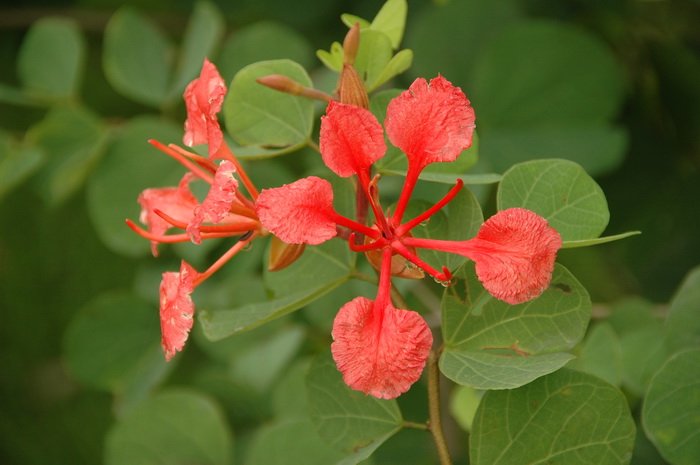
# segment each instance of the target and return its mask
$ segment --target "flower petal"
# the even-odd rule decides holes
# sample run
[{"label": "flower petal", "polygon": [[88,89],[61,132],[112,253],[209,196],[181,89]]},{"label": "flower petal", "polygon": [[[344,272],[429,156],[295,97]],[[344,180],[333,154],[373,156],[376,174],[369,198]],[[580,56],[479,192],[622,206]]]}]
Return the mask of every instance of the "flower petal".
[{"label": "flower petal", "polygon": [[269,230],[284,242],[297,244],[304,243],[313,245],[322,243],[336,235],[336,224],[332,217],[336,214],[333,208],[333,193],[331,184],[327,181],[318,177],[310,176],[278,188],[266,189],[262,191],[256,201],[256,212],[263,226]]},{"label": "flower petal", "polygon": [[192,267],[183,260],[181,264],[180,272],[164,272],[160,288],[160,315],[162,338],[161,344],[166,360],[170,361],[177,351],[181,351],[187,339],[193,323],[194,305],[190,295],[194,287],[194,279],[197,273]]},{"label": "flower petal", "polygon": [[[187,223],[192,218],[194,210],[198,207],[199,203],[189,189],[189,184],[195,175],[188,173],[182,179],[177,187],[156,188],[146,189],[139,195],[138,200],[142,207],[140,215],[140,222],[149,227],[149,232],[159,236],[163,234],[173,226],[153,211],[158,210],[179,221]],[[152,241],[152,252],[154,256],[158,256],[157,241]]]},{"label": "flower petal", "polygon": [[493,296],[510,304],[518,304],[538,297],[550,283],[557,251],[561,248],[562,242],[560,235],[555,229],[549,226],[546,220],[532,211],[520,208],[511,208],[499,212],[486,221],[475,238],[467,242],[471,251],[466,255],[476,262],[476,272],[483,285]]},{"label": "flower petal", "polygon": [[454,86],[442,76],[430,80],[429,86],[424,78],[416,79],[407,91],[403,92],[388,104],[385,128],[390,141],[407,155],[410,163],[421,169],[431,163],[455,161],[463,149],[471,146],[475,120],[474,111],[469,101],[459,87]]},{"label": "flower petal", "polygon": [[231,210],[231,206],[236,200],[236,190],[238,186],[238,182],[233,175],[236,171],[235,163],[225,160],[221,164],[216,171],[213,182],[207,195],[201,205],[194,210],[194,216],[189,223],[187,227],[187,232],[191,239],[196,244],[202,243],[199,228],[206,219],[212,223],[217,223],[223,219]]},{"label": "flower petal", "polygon": [[326,114],[322,119],[320,133],[320,149],[325,164],[333,171],[341,177],[347,177],[367,170],[372,164],[383,156],[386,150],[386,146],[382,127],[373,114],[364,108],[352,105],[334,102],[330,102]]},{"label": "flower petal", "polygon": [[335,319],[332,333],[334,341],[331,345],[333,356],[346,384],[354,389],[379,398],[392,399],[407,391],[413,383],[419,379],[429,355],[433,340],[430,330],[421,316],[416,312],[395,308],[391,305],[378,309],[373,301],[360,296],[342,307]]},{"label": "flower petal", "polygon": [[224,81],[216,68],[206,57],[199,77],[190,82],[185,90],[184,97],[187,109],[187,119],[185,123],[185,133],[183,139],[184,144],[188,146],[209,143],[209,155],[216,153],[223,141],[223,137],[216,114],[220,111],[227,91]]}]

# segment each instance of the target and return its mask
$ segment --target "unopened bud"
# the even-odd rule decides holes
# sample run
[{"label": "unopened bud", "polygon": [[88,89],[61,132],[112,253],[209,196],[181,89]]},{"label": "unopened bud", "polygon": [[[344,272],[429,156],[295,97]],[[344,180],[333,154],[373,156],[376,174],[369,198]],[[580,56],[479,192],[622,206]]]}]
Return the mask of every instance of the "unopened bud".
[{"label": "unopened bud", "polygon": [[357,21],[353,26],[348,32],[344,40],[343,45],[343,63],[345,64],[354,65],[355,59],[359,48],[360,34],[360,25]]},{"label": "unopened bud", "polygon": [[268,271],[278,271],[283,269],[295,262],[302,254],[305,248],[305,244],[293,244],[284,242],[280,239],[273,235],[271,239],[270,255],[268,263]]},{"label": "unopened bud", "polygon": [[257,82],[270,88],[290,94],[327,102],[332,100],[331,96],[321,91],[303,86],[287,76],[279,74],[274,74],[255,79]]},{"label": "unopened bud", "polygon": [[344,64],[341,72],[339,84],[339,95],[341,103],[355,105],[367,109],[369,108],[369,98],[363,82],[359,74],[351,64]]}]

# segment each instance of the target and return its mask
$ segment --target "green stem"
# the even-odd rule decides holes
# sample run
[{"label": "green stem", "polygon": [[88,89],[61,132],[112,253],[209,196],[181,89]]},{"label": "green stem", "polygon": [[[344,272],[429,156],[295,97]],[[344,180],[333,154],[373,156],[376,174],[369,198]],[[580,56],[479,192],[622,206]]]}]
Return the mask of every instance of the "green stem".
[{"label": "green stem", "polygon": [[439,382],[439,378],[440,374],[438,366],[438,361],[443,348],[441,347],[436,350],[431,351],[428,361],[428,388],[429,410],[430,418],[428,427],[433,437],[437,450],[441,465],[452,465],[452,463],[442,427]]}]

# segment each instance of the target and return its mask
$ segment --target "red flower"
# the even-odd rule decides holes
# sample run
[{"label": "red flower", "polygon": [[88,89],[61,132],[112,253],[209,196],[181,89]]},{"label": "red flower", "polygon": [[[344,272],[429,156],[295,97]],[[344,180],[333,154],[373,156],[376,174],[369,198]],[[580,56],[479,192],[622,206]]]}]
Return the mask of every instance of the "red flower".
[{"label": "red flower", "polygon": [[160,290],[160,315],[162,339],[161,344],[166,360],[170,361],[177,351],[181,351],[188,337],[191,328],[193,324],[194,304],[190,296],[194,288],[194,282],[197,272],[183,260],[181,264],[180,272],[167,272],[163,274]]},{"label": "red flower", "polygon": [[[147,226],[150,233],[155,236],[162,236],[173,226],[155,212],[160,210],[173,218],[183,222],[189,221],[198,202],[189,189],[189,184],[193,177],[192,173],[188,173],[182,179],[177,187],[153,188],[144,190],[137,199],[142,207],[140,215],[140,221]],[[152,254],[158,257],[157,240],[152,240]]]},{"label": "red flower", "polygon": [[217,118],[217,114],[221,109],[227,90],[223,79],[214,65],[205,58],[199,78],[192,81],[185,90],[184,97],[187,109],[187,119],[185,123],[185,133],[183,139],[184,145],[190,146],[209,143],[209,155],[212,159],[217,153],[223,141],[223,136]]}]

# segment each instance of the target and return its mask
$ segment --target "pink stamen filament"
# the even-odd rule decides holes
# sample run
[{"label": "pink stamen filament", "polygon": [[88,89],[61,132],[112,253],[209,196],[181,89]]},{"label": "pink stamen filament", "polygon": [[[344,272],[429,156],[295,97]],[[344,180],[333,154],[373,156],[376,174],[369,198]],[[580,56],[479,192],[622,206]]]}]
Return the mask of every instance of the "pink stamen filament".
[{"label": "pink stamen filament", "polygon": [[378,223],[380,228],[384,233],[386,235],[391,235],[392,231],[386,217],[372,195],[370,191],[369,168],[366,170],[361,170],[357,172],[358,180],[364,191],[374,214],[375,218]]},{"label": "pink stamen filament", "polygon": [[228,261],[248,245],[251,241],[257,237],[258,233],[257,231],[253,231],[249,237],[240,240],[224,254],[204,272],[200,274],[194,281],[194,285],[195,287],[200,284],[224,265]]},{"label": "pink stamen filament", "polygon": [[439,272],[419,258],[416,254],[410,251],[405,245],[412,246],[414,245],[408,242],[410,238],[404,238],[401,240],[396,240],[391,243],[391,248],[396,252],[438,280],[449,282],[452,278],[450,271],[445,267],[443,267],[443,271]]},{"label": "pink stamen filament", "polygon": [[414,164],[409,162],[406,178],[392,219],[392,224],[396,226],[400,224],[403,215],[408,204],[409,199],[415,187],[419,175],[423,168],[421,167],[416,168]]},{"label": "pink stamen filament", "polygon": [[[259,229],[261,225],[258,221],[253,220],[249,221],[238,221],[235,223],[211,225],[203,225],[199,227],[200,232],[228,232],[241,233]],[[182,229],[187,229],[188,224],[184,222],[174,219],[160,210],[154,208],[154,213],[173,226]]]},{"label": "pink stamen filament", "polygon": [[437,203],[420,215],[396,228],[395,232],[397,236],[401,237],[416,226],[430,217],[452,200],[460,191],[463,185],[463,181],[461,179],[457,179],[456,185]]},{"label": "pink stamen filament", "polygon": [[381,237],[381,233],[377,230],[371,228],[341,215],[334,211],[333,211],[331,215],[331,220],[337,224],[348,228],[352,230],[370,237],[373,239],[377,239]]},{"label": "pink stamen filament", "polygon": [[390,245],[389,241],[385,237],[380,237],[374,241],[369,244],[355,244],[355,233],[351,233],[348,241],[349,247],[352,251],[357,252],[365,252],[378,249]]},{"label": "pink stamen filament", "polygon": [[[131,228],[134,232],[148,240],[164,243],[171,243],[190,242],[191,240],[190,236],[187,233],[167,235],[157,235],[143,229],[128,219],[126,221],[127,226]],[[202,240],[209,239],[229,237],[242,234],[249,231],[240,231],[238,232],[228,232],[202,233],[201,237]]]},{"label": "pink stamen filament", "polygon": [[147,142],[172,157],[200,178],[211,185],[213,182],[213,176],[206,172],[199,166],[181,154],[171,148],[166,146],[155,140],[152,139]]}]

